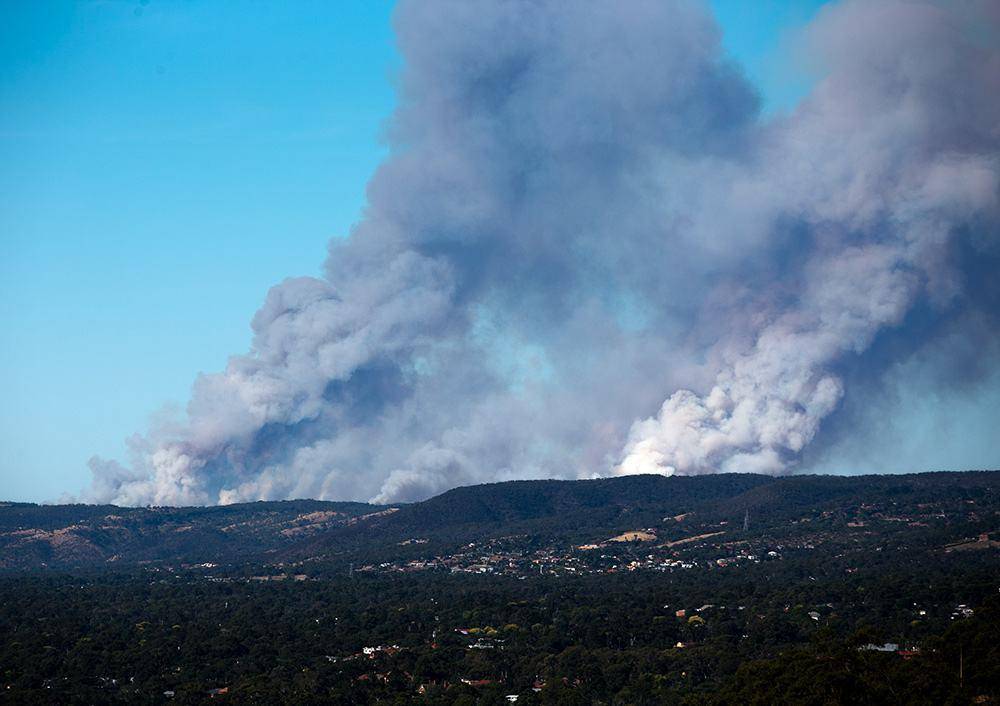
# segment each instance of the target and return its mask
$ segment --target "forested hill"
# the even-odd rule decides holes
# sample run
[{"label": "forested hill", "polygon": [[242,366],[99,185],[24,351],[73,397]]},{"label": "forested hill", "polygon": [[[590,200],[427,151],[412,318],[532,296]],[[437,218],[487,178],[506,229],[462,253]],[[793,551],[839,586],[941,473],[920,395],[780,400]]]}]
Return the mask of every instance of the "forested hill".
[{"label": "forested hill", "polygon": [[970,704],[997,703],[1000,698],[1000,471],[854,477],[727,475],[512,482],[455,489],[421,503],[388,506],[310,501],[264,502],[212,508],[133,508],[5,504],[0,516],[0,691],[13,703],[52,703],[481,704],[608,704]]},{"label": "forested hill", "polygon": [[453,553],[462,546],[514,537],[534,545],[566,546],[601,543],[617,534],[643,531],[642,541],[676,542],[705,534],[786,532],[788,527],[799,522],[827,523],[832,531],[891,531],[903,522],[947,540],[1000,529],[1000,471],[878,476],[793,476],[780,478],[746,474],[723,474],[693,477],[639,476],[581,481],[519,481],[458,488],[420,503],[389,506],[307,500],[264,502],[205,508],[123,508],[111,506],[0,504],[0,568],[10,571],[53,568],[126,567],[141,564],[264,562],[276,563],[331,562],[349,566],[379,561],[414,561]]},{"label": "forested hill", "polygon": [[0,569],[65,568],[132,565],[138,563],[187,561],[215,561],[265,557],[313,534],[384,509],[363,503],[297,500],[291,501],[262,502],[213,507],[161,507],[133,508],[108,505],[40,505],[24,503],[0,503]]}]

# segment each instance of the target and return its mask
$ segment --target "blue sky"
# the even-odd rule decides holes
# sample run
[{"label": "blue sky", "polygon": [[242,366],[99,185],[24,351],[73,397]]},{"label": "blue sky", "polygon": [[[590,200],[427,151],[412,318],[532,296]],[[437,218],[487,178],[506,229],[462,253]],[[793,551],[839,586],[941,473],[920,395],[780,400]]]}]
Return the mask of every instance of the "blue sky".
[{"label": "blue sky", "polygon": [[[49,501],[88,483],[87,459],[94,454],[123,459],[125,439],[167,402],[182,407],[196,373],[222,369],[228,355],[248,349],[250,319],[270,286],[288,276],[318,273],[329,238],[345,234],[363,206],[365,182],[384,154],[379,132],[393,105],[392,75],[398,69],[390,25],[392,2],[117,2],[3,3],[0,7],[0,380],[0,498]],[[808,88],[808,77],[795,73],[789,38],[823,3],[818,0],[713,0],[727,47],[761,89],[767,111],[789,109]]]}]

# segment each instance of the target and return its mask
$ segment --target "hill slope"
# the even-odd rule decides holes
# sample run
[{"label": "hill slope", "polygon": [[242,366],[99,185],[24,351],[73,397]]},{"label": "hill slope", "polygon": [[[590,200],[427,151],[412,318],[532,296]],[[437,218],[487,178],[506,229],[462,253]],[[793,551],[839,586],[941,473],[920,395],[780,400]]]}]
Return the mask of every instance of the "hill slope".
[{"label": "hill slope", "polygon": [[[465,545],[515,537],[524,546],[565,546],[601,542],[620,534],[642,530],[644,537],[670,543],[729,533],[752,517],[751,531],[780,535],[802,521],[836,531],[864,525],[865,517],[910,519],[912,525],[959,539],[962,532],[997,530],[1000,507],[1000,471],[845,477],[821,476],[774,477],[744,474],[724,474],[694,477],[639,476],[581,481],[519,481],[457,488],[423,502],[393,507],[307,500],[253,503],[211,508],[120,508],[112,506],[3,504],[0,508],[0,570],[125,566],[143,563],[289,563],[325,561],[345,564],[427,558],[450,553]],[[934,511],[934,527],[918,519]]]},{"label": "hill slope", "polygon": [[60,568],[172,561],[203,562],[262,556],[334,526],[343,524],[382,508],[365,504],[298,500],[274,502],[262,502],[216,507],[172,508],[168,507],[126,508],[109,505],[39,505],[23,503],[0,504],[0,569]]}]

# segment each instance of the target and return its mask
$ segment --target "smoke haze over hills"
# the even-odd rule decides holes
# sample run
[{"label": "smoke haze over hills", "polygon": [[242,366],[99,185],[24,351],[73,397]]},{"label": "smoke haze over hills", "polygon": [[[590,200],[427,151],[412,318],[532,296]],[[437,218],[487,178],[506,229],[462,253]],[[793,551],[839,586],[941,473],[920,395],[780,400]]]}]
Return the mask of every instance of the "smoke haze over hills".
[{"label": "smoke haze over hills", "polygon": [[332,240],[323,278],[292,278],[273,287],[253,321],[253,350],[231,358],[225,371],[196,379],[186,417],[161,424],[132,439],[129,466],[94,458],[88,499],[119,504],[208,504],[297,497],[395,502],[422,499],[458,485],[498,480],[647,473],[690,474],[730,471],[776,474],[863,458],[873,419],[899,417],[910,390],[968,404],[967,415],[997,414],[1000,234],[1000,14],[995,3],[841,2],[822,11],[804,38],[824,76],[793,114],[762,118],[755,89],[721,51],[719,31],[706,7],[686,0],[567,4],[548,1],[476,2],[400,2],[394,21],[403,62],[398,109],[389,126],[390,155],[369,182],[367,212],[348,238]]}]

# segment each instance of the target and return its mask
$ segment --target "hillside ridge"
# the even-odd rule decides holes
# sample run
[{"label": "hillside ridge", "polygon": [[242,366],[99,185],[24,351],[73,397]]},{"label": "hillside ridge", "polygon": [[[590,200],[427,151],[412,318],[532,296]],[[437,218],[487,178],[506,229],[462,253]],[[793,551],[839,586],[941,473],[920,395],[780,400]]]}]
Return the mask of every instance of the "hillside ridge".
[{"label": "hillside ridge", "polygon": [[[752,515],[755,529],[763,523],[775,530],[817,512],[847,515],[870,503],[907,507],[936,502],[965,502],[979,497],[994,500],[1000,492],[1000,471],[966,471],[857,476],[720,474],[670,477],[651,475],[579,480],[523,480],[458,487],[421,502],[386,505],[304,499],[256,502],[222,506],[129,508],[110,505],[46,505],[7,502],[0,504],[0,570],[13,571],[79,567],[102,568],[157,564],[346,562],[351,566],[378,558],[387,561],[418,560],[468,544],[515,536],[554,546],[589,545],[617,535],[640,532],[671,542],[717,531]],[[670,518],[693,515],[697,519],[681,523]]]}]

